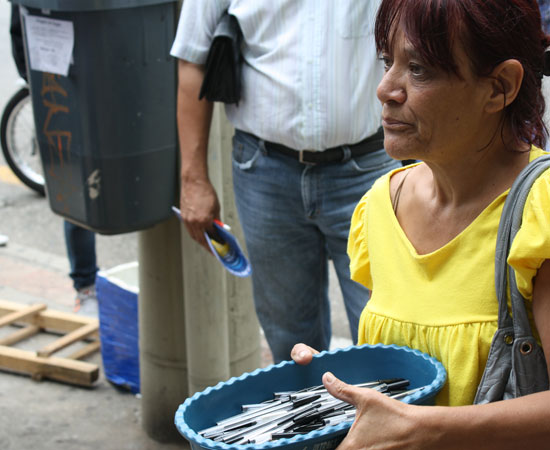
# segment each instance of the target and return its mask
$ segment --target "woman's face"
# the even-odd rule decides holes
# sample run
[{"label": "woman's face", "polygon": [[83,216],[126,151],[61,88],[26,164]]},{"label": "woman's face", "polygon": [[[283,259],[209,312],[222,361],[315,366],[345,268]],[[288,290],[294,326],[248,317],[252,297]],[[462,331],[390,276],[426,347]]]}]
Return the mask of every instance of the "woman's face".
[{"label": "woman's face", "polygon": [[422,60],[410,43],[406,40],[402,32],[398,31],[395,36],[391,54],[381,54],[385,64],[385,74],[378,87],[377,94],[382,104],[382,123],[385,134],[385,149],[394,159],[417,159],[427,161],[443,162],[458,158],[466,148],[481,149],[490,139],[491,135],[487,126],[484,105],[490,85],[486,80],[475,76],[472,71],[467,57],[461,48],[455,44],[454,56],[463,78],[445,72]]}]

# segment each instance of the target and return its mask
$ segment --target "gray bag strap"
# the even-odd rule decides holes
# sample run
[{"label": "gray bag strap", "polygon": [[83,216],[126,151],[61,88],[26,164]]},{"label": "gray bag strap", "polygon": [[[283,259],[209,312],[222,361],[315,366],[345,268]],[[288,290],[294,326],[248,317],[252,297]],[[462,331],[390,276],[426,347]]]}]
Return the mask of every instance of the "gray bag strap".
[{"label": "gray bag strap", "polygon": [[[507,258],[513,241],[521,225],[525,202],[533,184],[540,174],[550,167],[550,155],[544,155],[534,160],[526,166],[518,176],[512,186],[504,205],[498,230],[495,259],[495,276],[496,290],[499,303],[498,328],[505,328],[513,325],[514,337],[518,338],[532,335],[531,329],[524,302],[525,300],[517,288],[517,284],[513,268],[507,264]],[[510,316],[507,305],[507,281],[510,286],[511,304],[514,321]]]},{"label": "gray bag strap", "polygon": [[[506,199],[501,216],[497,237],[495,257],[495,276],[496,292],[499,304],[498,321],[498,328],[493,337],[485,369],[476,393],[474,404],[480,404],[513,398],[549,389],[547,368],[543,350],[533,336],[525,305],[525,300],[518,290],[513,268],[506,263],[511,245],[521,225],[525,203],[533,184],[540,174],[550,167],[550,155],[540,157],[531,162],[523,169],[514,182]],[[507,298],[507,288],[509,284],[510,292],[512,317],[508,311]]]}]

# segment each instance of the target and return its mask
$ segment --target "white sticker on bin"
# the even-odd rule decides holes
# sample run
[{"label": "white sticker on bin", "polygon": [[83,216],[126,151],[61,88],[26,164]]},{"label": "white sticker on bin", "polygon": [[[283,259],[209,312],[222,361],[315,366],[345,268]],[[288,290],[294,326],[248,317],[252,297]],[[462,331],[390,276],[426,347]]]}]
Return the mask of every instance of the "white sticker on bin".
[{"label": "white sticker on bin", "polygon": [[54,19],[38,16],[26,15],[24,20],[29,56],[29,61],[31,69],[38,71],[67,76],[69,71],[74,45],[74,29],[73,22],[65,20]]}]

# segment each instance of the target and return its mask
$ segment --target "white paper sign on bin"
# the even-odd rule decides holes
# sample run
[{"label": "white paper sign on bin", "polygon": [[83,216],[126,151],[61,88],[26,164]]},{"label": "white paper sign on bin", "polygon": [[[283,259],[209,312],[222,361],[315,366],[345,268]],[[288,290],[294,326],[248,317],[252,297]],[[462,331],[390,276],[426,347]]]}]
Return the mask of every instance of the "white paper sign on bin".
[{"label": "white paper sign on bin", "polygon": [[65,20],[54,19],[37,16],[25,15],[25,26],[30,66],[32,70],[67,76],[69,71],[74,44],[74,29],[73,22]]}]

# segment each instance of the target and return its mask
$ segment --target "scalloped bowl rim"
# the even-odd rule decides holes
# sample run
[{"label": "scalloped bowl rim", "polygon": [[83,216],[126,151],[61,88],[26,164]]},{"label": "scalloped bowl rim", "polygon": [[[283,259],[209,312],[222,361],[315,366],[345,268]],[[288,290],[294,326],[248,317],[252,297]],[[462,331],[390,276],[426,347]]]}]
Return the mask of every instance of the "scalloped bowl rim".
[{"label": "scalloped bowl rim", "polygon": [[[233,445],[214,441],[203,437],[189,427],[183,419],[184,412],[194,401],[203,396],[207,396],[210,392],[222,389],[225,385],[230,385],[238,381],[291,364],[297,364],[293,361],[287,360],[264,368],[259,368],[251,372],[246,372],[237,377],[233,377],[226,381],[220,382],[214,386],[208,387],[204,390],[196,393],[191,397],[187,398],[179,407],[175,415],[175,424],[179,432],[187,439],[204,448],[215,450],[229,450],[237,447]],[[405,397],[401,401],[405,403],[412,403],[440,389],[446,381],[446,371],[442,364],[435,358],[418,350],[404,346],[377,344],[363,344],[323,351],[313,357],[318,358],[326,354],[334,354],[362,348],[379,348],[410,352],[430,362],[436,369],[437,374],[433,381],[423,389]],[[239,449],[248,450],[260,450],[281,447],[303,441],[308,441],[322,437],[335,437],[339,431],[346,430],[352,425],[349,421],[328,427],[305,434],[273,441],[269,441],[262,444],[243,444],[238,446]]]}]

